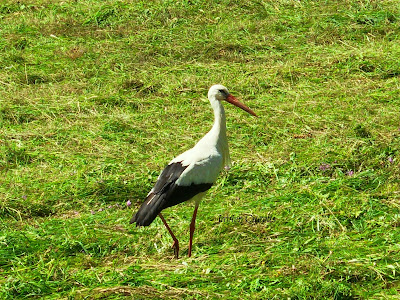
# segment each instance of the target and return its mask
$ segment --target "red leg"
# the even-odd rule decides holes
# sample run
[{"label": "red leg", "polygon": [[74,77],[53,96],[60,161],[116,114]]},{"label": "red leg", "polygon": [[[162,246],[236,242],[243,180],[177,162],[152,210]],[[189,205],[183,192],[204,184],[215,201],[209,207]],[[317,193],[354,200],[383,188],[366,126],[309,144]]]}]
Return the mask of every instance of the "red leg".
[{"label": "red leg", "polygon": [[193,236],[195,228],[195,222],[198,208],[199,204],[199,202],[196,202],[194,211],[190,226],[190,237],[189,244],[188,257],[191,257],[192,245]]},{"label": "red leg", "polygon": [[164,218],[161,213],[159,213],[159,217],[160,217],[164,224],[171,236],[174,242],[172,246],[172,247],[174,250],[175,258],[178,259],[179,251],[179,243],[177,239],[173,233],[169,226]]}]

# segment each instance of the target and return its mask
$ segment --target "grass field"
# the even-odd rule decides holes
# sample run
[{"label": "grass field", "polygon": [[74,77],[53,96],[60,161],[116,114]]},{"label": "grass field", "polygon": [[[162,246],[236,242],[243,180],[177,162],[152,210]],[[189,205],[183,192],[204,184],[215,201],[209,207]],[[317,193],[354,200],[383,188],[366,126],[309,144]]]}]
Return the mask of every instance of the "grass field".
[{"label": "grass field", "polygon": [[[43,0],[15,1],[5,0],[0,6],[0,299],[120,299],[126,297],[137,299],[400,299],[400,277],[400,6],[397,0],[369,1],[222,0],[218,1],[183,0],[179,1],[57,1]],[[181,242],[181,259],[173,260],[172,241],[159,218],[147,228],[137,228],[128,221],[141,203],[162,169],[173,157],[189,148],[211,128],[213,116],[206,96],[209,86],[220,82],[259,115],[257,119],[234,107],[225,105],[233,167],[223,173],[200,205],[192,258],[187,258],[188,228],[194,204],[186,203],[166,210],[164,214]]]}]

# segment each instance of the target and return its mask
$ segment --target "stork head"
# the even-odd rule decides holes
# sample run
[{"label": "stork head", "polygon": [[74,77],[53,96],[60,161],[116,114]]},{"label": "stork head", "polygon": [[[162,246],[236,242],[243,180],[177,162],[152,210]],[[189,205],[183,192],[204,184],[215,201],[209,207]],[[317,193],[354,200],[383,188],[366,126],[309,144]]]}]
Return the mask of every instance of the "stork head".
[{"label": "stork head", "polygon": [[213,85],[209,90],[208,94],[208,98],[214,98],[220,101],[224,100],[228,99],[227,98],[230,94],[228,90],[225,86],[218,84],[217,85]]},{"label": "stork head", "polygon": [[251,109],[244,104],[238,101],[234,96],[230,94],[228,90],[225,86],[218,84],[217,85],[213,85],[209,90],[208,95],[209,100],[211,101],[215,99],[219,101],[226,101],[240,108],[254,116],[258,117],[257,116]]}]

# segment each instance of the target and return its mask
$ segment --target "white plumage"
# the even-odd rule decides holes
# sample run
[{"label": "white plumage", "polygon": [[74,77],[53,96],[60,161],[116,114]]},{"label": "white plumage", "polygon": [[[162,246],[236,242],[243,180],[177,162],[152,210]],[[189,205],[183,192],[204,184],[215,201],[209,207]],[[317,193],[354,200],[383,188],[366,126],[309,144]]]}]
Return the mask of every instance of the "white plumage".
[{"label": "white plumage", "polygon": [[191,199],[195,199],[195,208],[190,228],[189,257],[191,256],[192,241],[197,210],[199,204],[201,199],[216,180],[223,166],[230,166],[230,160],[229,151],[226,133],[226,127],[225,112],[221,101],[225,100],[256,116],[252,110],[234,98],[223,85],[213,85],[208,92],[208,97],[214,112],[214,124],[210,131],[192,148],[173,159],[162,172],[158,178],[156,183],[147,196],[144,202],[136,214],[131,218],[131,223],[136,222],[136,226],[148,226],[159,215],[172,237],[174,241],[173,247],[175,251],[175,256],[178,257],[179,247],[178,241],[172,232],[162,215],[161,211],[166,208]]}]

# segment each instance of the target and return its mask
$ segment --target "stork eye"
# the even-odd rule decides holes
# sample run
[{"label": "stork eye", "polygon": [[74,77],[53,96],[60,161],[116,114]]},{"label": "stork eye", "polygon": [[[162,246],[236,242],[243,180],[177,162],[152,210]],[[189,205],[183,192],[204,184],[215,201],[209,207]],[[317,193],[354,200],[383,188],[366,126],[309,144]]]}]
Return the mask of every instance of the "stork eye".
[{"label": "stork eye", "polygon": [[221,89],[218,91],[225,96],[227,96],[227,94],[228,94],[225,90]]}]

